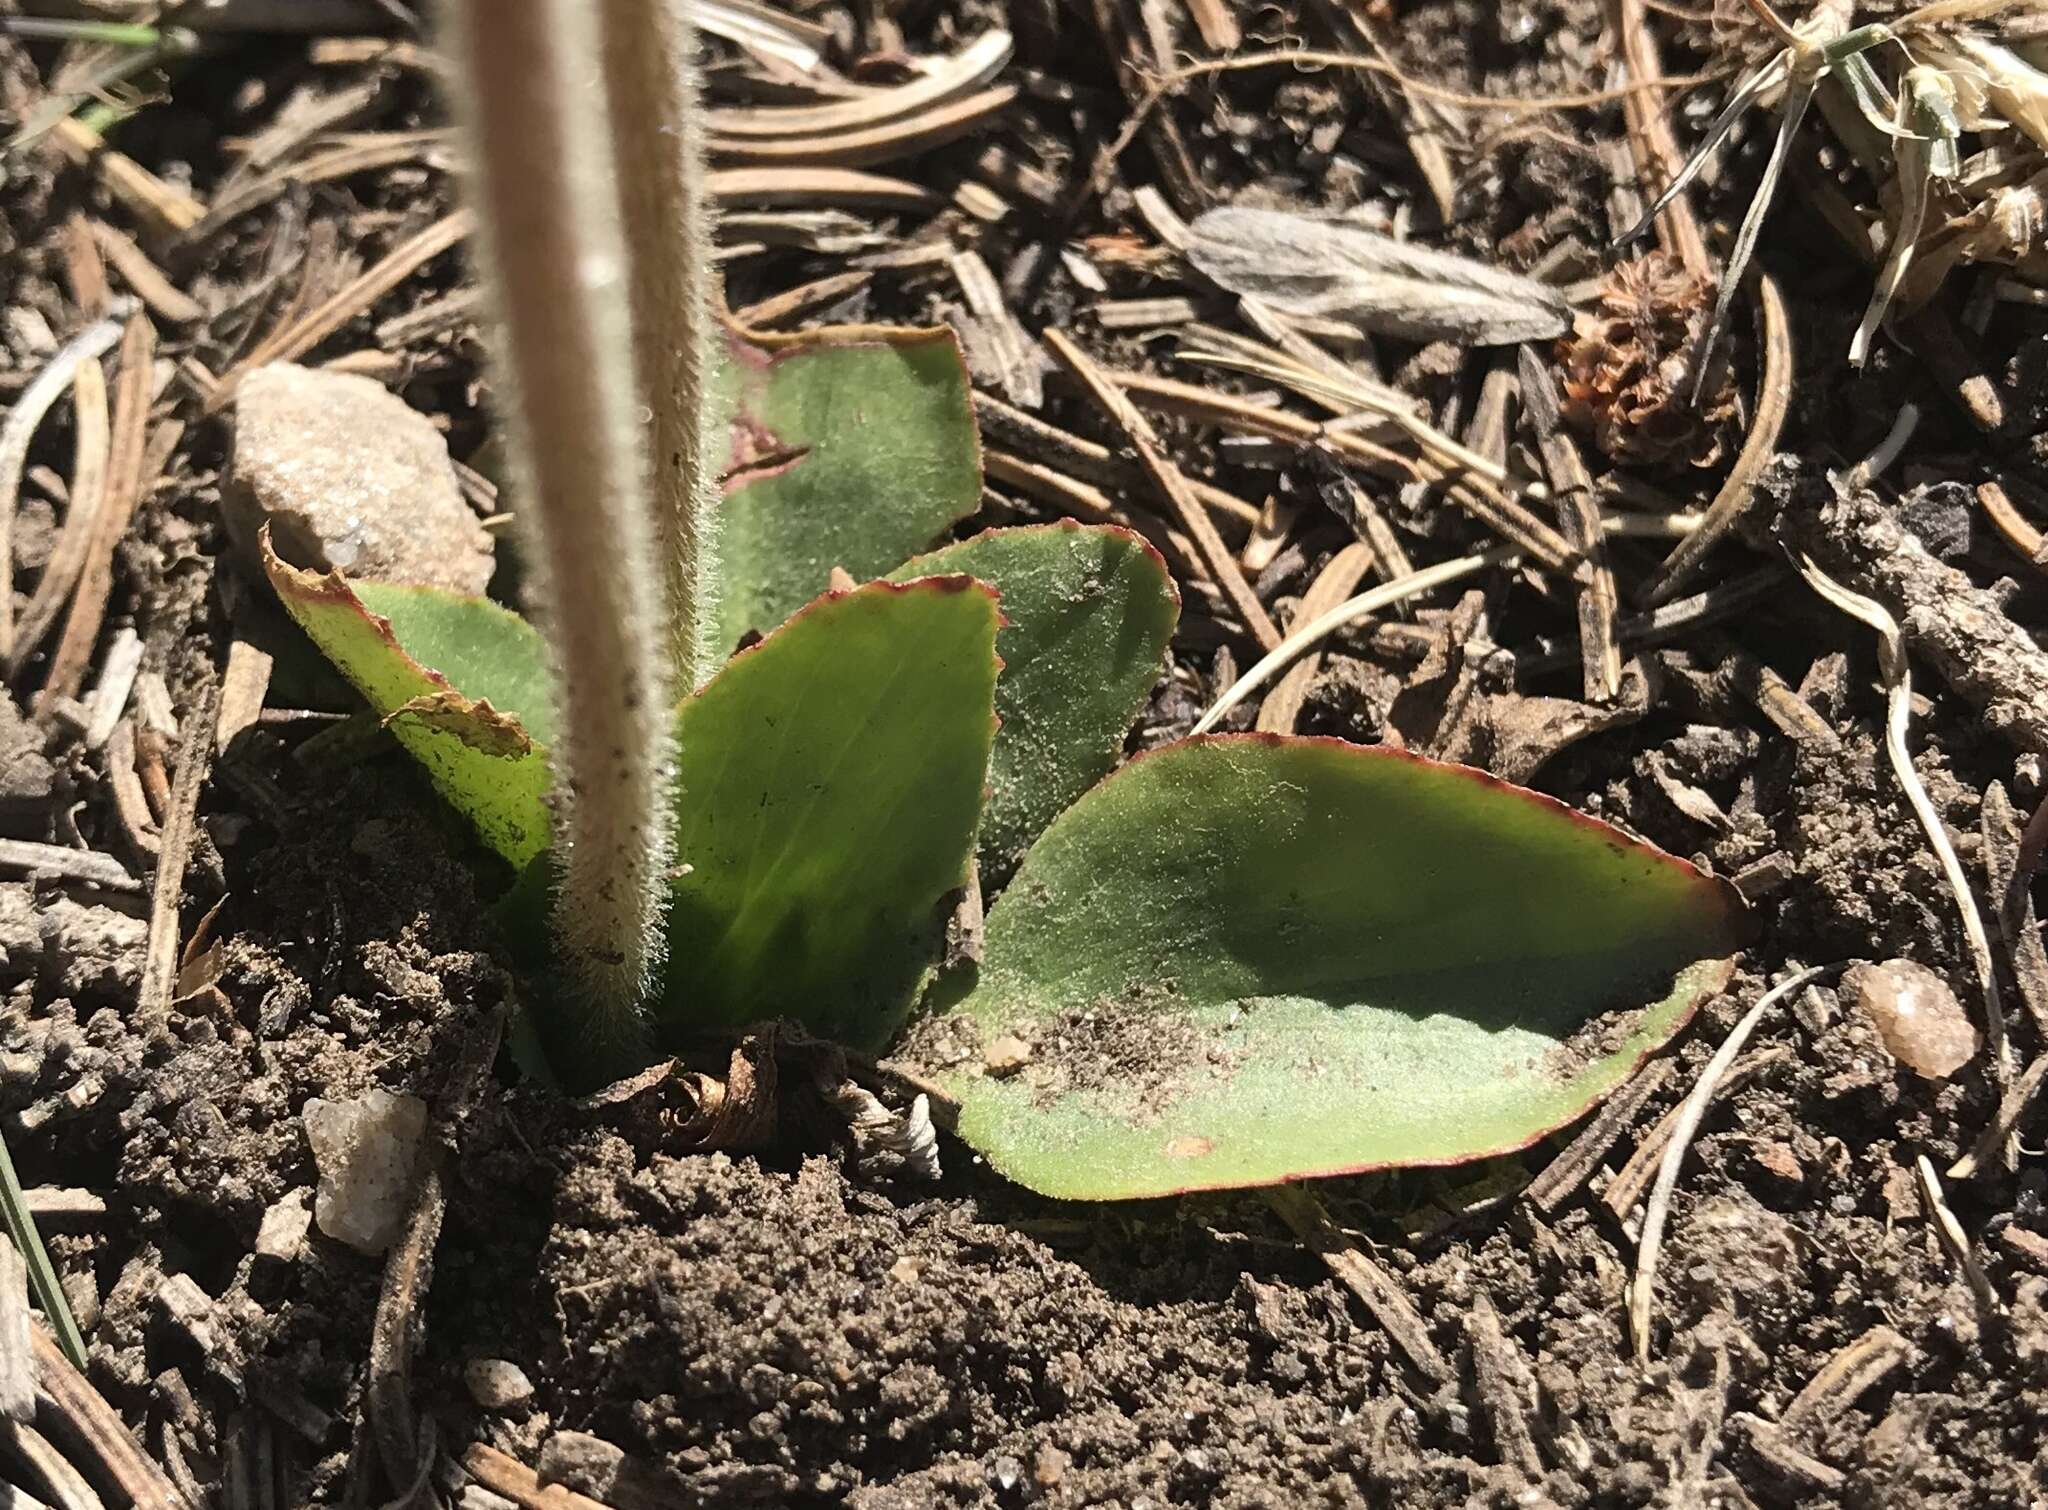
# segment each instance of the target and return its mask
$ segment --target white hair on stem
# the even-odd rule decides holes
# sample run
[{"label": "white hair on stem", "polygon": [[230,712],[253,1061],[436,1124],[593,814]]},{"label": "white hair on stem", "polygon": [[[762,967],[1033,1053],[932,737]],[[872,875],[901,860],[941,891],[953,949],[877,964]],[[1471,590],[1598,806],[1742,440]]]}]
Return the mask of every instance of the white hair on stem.
[{"label": "white hair on stem", "polygon": [[558,789],[556,943],[564,983],[580,998],[599,1043],[621,1047],[639,1036],[641,1004],[659,962],[668,842],[669,694],[646,437],[640,422],[631,315],[636,280],[621,199],[599,8],[583,0],[461,0],[450,7],[472,171],[467,187],[483,229],[478,264],[493,311],[499,412],[507,430],[537,570],[536,588],[560,666],[561,734],[554,751]]}]

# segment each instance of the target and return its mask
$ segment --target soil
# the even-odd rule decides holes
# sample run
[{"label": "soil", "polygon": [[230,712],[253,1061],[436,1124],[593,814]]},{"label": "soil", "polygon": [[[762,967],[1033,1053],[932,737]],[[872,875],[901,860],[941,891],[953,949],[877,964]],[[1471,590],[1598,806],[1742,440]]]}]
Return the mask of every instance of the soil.
[{"label": "soil", "polygon": [[[452,206],[446,163],[429,147],[401,164],[284,190],[198,238],[155,234],[96,177],[41,149],[10,158],[0,188],[0,250],[9,271],[0,390],[11,401],[82,321],[72,217],[86,214],[144,242],[206,318],[160,325],[166,373],[156,412],[184,427],[115,557],[107,632],[132,628],[171,709],[188,716],[237,639],[277,652],[266,721],[215,760],[182,893],[180,939],[219,950],[161,1029],[137,1019],[149,895],[0,878],[0,1123],[24,1185],[90,1195],[41,1225],[91,1350],[90,1380],[194,1500],[233,1505],[498,1504],[458,1466],[476,1442],[550,1469],[617,1510],[638,1506],[2021,1505],[2048,1502],[2048,1190],[2027,1122],[2019,1162],[1945,1187],[1989,1290],[1986,1305],[1944,1247],[1915,1174],[1968,1153],[1997,1104],[1981,1063],[1942,1083],[1909,1074],[1825,982],[1765,1018],[1687,1158],[1657,1283],[1650,1365],[1636,1366],[1624,1315],[1639,1231],[1599,1196],[1765,986],[1794,966],[1911,957],[1979,1001],[1951,896],[1883,755],[1874,638],[1782,575],[1718,627],[1692,622],[1636,661],[1627,717],[1581,705],[1569,602],[1497,570],[1474,605],[1430,607],[1328,646],[1298,729],[1456,750],[1733,878],[1754,901],[1762,934],[1588,1183],[1545,1205],[1520,1193],[1574,1132],[1482,1169],[1322,1181],[1314,1194],[1416,1309],[1450,1370],[1433,1378],[1258,1194],[1077,1207],[1034,1198],[949,1141],[935,1187],[861,1153],[787,1074],[778,1134],[756,1148],[692,1152],[676,1118],[627,1118],[536,1086],[498,1044],[521,991],[487,908],[507,882],[324,677],[226,551],[217,484],[226,440],[183,362],[213,371]],[[1163,344],[1089,322],[1099,302],[1185,291],[1204,319],[1233,319],[1229,300],[1162,278],[1134,189],[1352,209],[1434,230],[1437,215],[1375,81],[1268,69],[1218,77],[1172,97],[1093,195],[1083,185],[1129,105],[1094,28],[1117,9],[945,0],[929,7],[817,7],[838,61],[950,49],[995,23],[1015,30],[1027,98],[996,138],[1054,185],[988,223],[954,208],[882,218],[892,250],[941,230],[982,252],[1026,331],[1078,324],[1104,361],[1174,371]],[[1786,196],[1764,250],[1794,303],[1802,370],[1765,521],[1877,444],[1908,399],[1924,416],[1881,501],[2024,636],[2048,625],[2043,578],[1967,502],[1979,481],[2043,486],[2045,315],[2007,302],[1970,351],[2005,420],[1987,437],[1943,380],[1888,343],[1860,375],[1840,363],[1869,284],[1802,196]],[[367,91],[339,130],[401,132],[441,123],[430,74],[402,63],[311,63],[304,40],[251,36],[188,64],[115,143],[207,203],[247,177],[252,142],[303,164],[279,122],[345,89]],[[1590,277],[1609,238],[1611,106],[1590,113],[1470,117],[1454,144],[1454,247]],[[415,1272],[321,1237],[278,1245],[273,1225],[313,1195],[303,1104],[379,1088],[424,1099],[434,1130]],[[1451,89],[1520,96],[1597,89],[1609,79],[1606,8],[1577,0],[1374,4],[1401,68]],[[440,257],[312,351],[372,373],[446,426],[454,456],[488,469],[485,383],[456,258]],[[1918,680],[1914,758],[1990,917],[1999,909],[1985,869],[2044,795],[2041,762],[1955,673]],[[93,847],[145,874],[108,782],[109,759],[63,720],[26,721],[42,658],[0,700],[0,837]],[[1300,511],[1254,585],[1283,623],[1350,529],[1324,507],[1320,467],[1161,422],[1180,464],[1234,494]],[[1257,653],[1212,592],[1183,579],[1189,609],[1136,744],[1173,738]],[[903,259],[804,320],[952,321],[985,384],[995,346],[940,262]],[[1468,432],[1491,356],[1381,343],[1382,367],[1452,433]],[[62,404],[35,444],[14,546],[24,595],[50,558],[71,447]],[[1420,563],[1491,543],[1433,494],[1374,483],[1377,500]],[[844,254],[778,248],[729,265],[734,307],[847,268]],[[1894,1367],[1786,1416],[1829,1361],[1880,1327],[1899,1338]],[[1231,6],[1252,45],[1357,45],[1316,11]],[[2024,956],[1994,941],[2020,1061],[2044,1050]],[[974,139],[884,169],[952,193],[988,144]],[[32,102],[55,55],[0,39],[0,99]],[[1685,505],[1704,503],[1721,474],[1673,456],[1632,473]],[[1083,393],[1048,380],[1038,413],[1071,432],[1117,443]],[[1699,206],[1735,217],[1756,177],[1755,132]],[[1671,70],[1692,68],[1709,33],[1658,10]],[[1787,733],[1758,665],[1799,695],[1819,726]],[[978,526],[1047,511],[995,485]],[[1725,584],[1774,559],[1731,543],[1709,575]],[[1056,251],[1089,248],[1111,292],[1084,289]],[[480,1390],[479,1361],[514,1364],[531,1389]],[[1662,547],[1620,546],[1624,582],[1646,577]],[[1207,53],[1188,14],[1166,8],[1175,47]],[[1742,392],[1756,363],[1745,327],[1735,343]],[[1450,727],[1463,695],[1492,723]],[[745,77],[722,49],[714,89]]]}]

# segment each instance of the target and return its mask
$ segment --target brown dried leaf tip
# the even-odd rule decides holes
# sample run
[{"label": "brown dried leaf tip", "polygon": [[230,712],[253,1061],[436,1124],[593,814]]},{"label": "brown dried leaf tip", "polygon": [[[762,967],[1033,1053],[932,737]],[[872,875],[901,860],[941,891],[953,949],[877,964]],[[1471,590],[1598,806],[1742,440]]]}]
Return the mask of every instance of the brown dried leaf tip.
[{"label": "brown dried leaf tip", "polygon": [[1687,401],[1692,384],[1692,360],[1712,304],[1713,286],[1661,252],[1617,264],[1610,272],[1593,311],[1577,316],[1573,333],[1561,339],[1558,348],[1566,417],[1593,436],[1600,449],[1614,461],[1711,467],[1722,457],[1736,409],[1732,376],[1694,407]]}]

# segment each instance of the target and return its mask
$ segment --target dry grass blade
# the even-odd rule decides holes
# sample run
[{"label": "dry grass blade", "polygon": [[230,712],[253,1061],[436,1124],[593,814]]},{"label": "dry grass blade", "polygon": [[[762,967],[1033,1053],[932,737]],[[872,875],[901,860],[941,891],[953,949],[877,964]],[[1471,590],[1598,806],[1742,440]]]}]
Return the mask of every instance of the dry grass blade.
[{"label": "dry grass blade", "polygon": [[106,262],[116,270],[145,305],[167,322],[175,324],[193,323],[204,317],[205,310],[198,302],[176,287],[136,243],[103,221],[93,220],[90,229]]},{"label": "dry grass blade", "polygon": [[152,1038],[167,1032],[180,959],[180,910],[186,869],[197,838],[197,808],[215,739],[219,689],[210,682],[197,702],[185,712],[177,755],[175,782],[163,822],[153,886],[143,974],[138,988],[134,1023],[143,1034]]},{"label": "dry grass blade", "polygon": [[[1643,1199],[1655,1177],[1662,1158],[1686,1111],[1682,1102],[1674,1106],[1644,1134],[1629,1157],[1601,1194],[1602,1203],[1618,1218],[1626,1222]],[[1716,1101],[1732,1096],[1754,1081],[1788,1063],[1790,1052],[1772,1047],[1737,1060],[1718,1082],[1713,1095]]]},{"label": "dry grass blade", "polygon": [[328,299],[298,319],[272,332],[219,378],[202,409],[209,414],[216,413],[230,401],[242,375],[270,362],[291,361],[306,354],[434,259],[463,241],[474,230],[475,220],[471,211],[461,208],[405,240]]},{"label": "dry grass blade", "polygon": [[12,528],[30,444],[39,425],[59,396],[70,387],[82,362],[95,362],[122,338],[121,320],[110,317],[86,328],[63,346],[14,402],[0,431],[0,660],[12,657],[15,638]]},{"label": "dry grass blade", "polygon": [[1628,1314],[1636,1361],[1642,1368],[1649,1364],[1651,1312],[1656,1272],[1672,1198],[1685,1156],[1719,1082],[1770,1007],[1825,972],[1825,966],[1805,969],[1766,992],[1741,1018],[1708,1063],[1683,1106],[1680,1120],[1665,1150],[1654,1189],[1645,1210],[1636,1267],[1629,1294]]},{"label": "dry grass blade", "polygon": [[[1374,587],[1293,631],[1227,689],[1195,724],[1192,734],[1206,733],[1228,712],[1270,682],[1299,656],[1338,630],[1420,594],[1473,575],[1489,567],[1518,563],[1522,557],[1513,547],[1501,546],[1427,567],[1408,577]],[[1693,516],[1654,517],[1642,516],[1604,521],[1607,533],[1646,535],[1682,533],[1695,525]]]},{"label": "dry grass blade", "polygon": [[1994,1118],[1971,1151],[1948,1170],[1950,1178],[1971,1179],[1990,1163],[2000,1159],[2002,1152],[2016,1136],[2021,1123],[2048,1074],[2048,1053],[2035,1059],[2006,1089]]},{"label": "dry grass blade", "polygon": [[1886,745],[1889,759],[1944,874],[1961,919],[1984,1004],[1995,1077],[2001,1085],[2011,1082],[2014,1067],[1988,936],[1960,859],[1913,763],[1907,740],[1912,712],[1911,674],[1902,629],[1884,606],[1845,587],[1828,576],[1810,558],[1802,557],[1798,566],[1811,587],[1829,603],[1878,632],[1880,668],[1887,691]]},{"label": "dry grass blade", "polygon": [[1072,371],[1128,438],[1150,477],[1171,505],[1182,527],[1198,545],[1205,566],[1250,634],[1270,653],[1283,638],[1241,572],[1235,557],[1222,539],[1187,480],[1166,456],[1153,429],[1110,376],[1097,366],[1063,330],[1047,329],[1043,340],[1054,356]]},{"label": "dry grass blade", "polygon": [[[1390,401],[1391,390],[1360,380],[1353,385],[1338,384],[1298,363],[1184,348],[1180,359],[1269,378],[1336,408],[1353,392],[1362,400],[1351,417],[1386,422],[1407,437],[1422,452],[1421,465],[1352,435],[1346,419],[1320,426],[1277,411],[1251,411],[1273,425],[1289,420],[1306,427],[1304,438],[1340,450],[1347,447],[1375,461],[1393,461],[1444,486],[1447,495],[1476,520],[1548,568],[1563,569],[1573,558],[1573,550],[1563,537],[1503,489],[1509,478],[1503,467],[1417,418],[1406,400]],[[1168,393],[1164,381],[1120,374],[1117,380],[1133,393]],[[1211,395],[1212,402],[1226,415],[1224,396]],[[1247,428],[1261,429],[1258,418],[1252,418]],[[1265,433],[1287,434],[1269,427]]]},{"label": "dry grass blade", "polygon": [[[1355,541],[1331,557],[1300,600],[1295,619],[1312,621],[1352,596],[1355,588],[1374,564],[1374,553],[1368,545]],[[1262,703],[1255,726],[1261,731],[1285,734],[1293,733],[1320,666],[1320,656],[1311,650],[1291,667]]]},{"label": "dry grass blade", "polygon": [[205,206],[188,194],[169,185],[126,154],[108,147],[98,132],[77,117],[67,117],[55,123],[47,138],[75,165],[94,167],[111,194],[161,234],[174,235],[190,230],[205,217]]},{"label": "dry grass blade", "polygon": [[109,450],[109,417],[107,389],[102,368],[96,360],[79,365],[72,386],[74,418],[74,460],[64,524],[34,592],[17,625],[12,653],[3,659],[8,679],[16,677],[54,623],[78,580],[95,537],[97,521],[108,492]]},{"label": "dry grass blade", "polygon": [[1673,1072],[1673,1062],[1666,1058],[1651,1061],[1620,1089],[1603,1102],[1597,1114],[1522,1192],[1524,1197],[1548,1214],[1584,1184],[1622,1134]]},{"label": "dry grass blade", "polygon": [[359,174],[422,163],[431,165],[440,161],[453,145],[452,133],[441,128],[376,134],[339,145],[243,182],[219,196],[204,217],[188,228],[178,240],[184,248],[204,245],[235,220],[278,199],[293,187],[339,180]]},{"label": "dry grass blade", "polygon": [[142,885],[117,858],[105,853],[21,840],[0,838],[0,873],[11,873],[32,879],[40,878],[88,883],[111,891],[132,893],[142,891]]},{"label": "dry grass blade", "polygon": [[857,132],[922,112],[989,83],[1000,73],[1012,53],[1012,38],[1007,31],[995,30],[983,34],[958,53],[928,66],[922,77],[905,84],[826,105],[717,109],[706,112],[706,128],[714,138],[793,137]]},{"label": "dry grass blade", "polygon": [[834,206],[913,211],[938,208],[943,199],[934,191],[912,182],[841,168],[808,166],[800,167],[758,167],[713,171],[706,175],[707,189],[720,205],[743,205],[758,208],[785,207],[812,209]]},{"label": "dry grass blade", "polygon": [[[56,1343],[65,1357],[81,1369],[86,1365],[86,1347],[68,1300],[46,1251],[4,1138],[0,1136],[0,1210],[9,1243],[9,1267],[18,1262],[28,1290],[54,1330]],[[36,1372],[31,1363],[26,1370],[29,1390],[27,1416],[15,1408],[21,1402],[11,1396],[5,1413],[24,1420],[33,1419],[33,1385]],[[28,1321],[24,1304],[20,1320]]]},{"label": "dry grass blade", "polygon": [[1975,1253],[1964,1228],[1947,1202],[1939,1177],[1925,1154],[1916,1157],[1916,1168],[1923,1198],[1941,1244],[1965,1278],[1980,1309],[1990,1315],[2002,1314],[2004,1307]]},{"label": "dry grass blade", "polygon": [[1680,543],[1641,588],[1636,597],[1642,606],[1655,607],[1670,600],[1691,580],[1713,546],[1723,539],[1752,502],[1759,477],[1775,452],[1790,408],[1795,369],[1789,312],[1775,280],[1765,273],[1757,280],[1762,337],[1761,369],[1755,412],[1746,438],[1729,473],[1707,511],[1700,530]]},{"label": "dry grass blade", "polygon": [[46,715],[57,699],[75,697],[84,685],[112,589],[114,555],[154,477],[148,473],[150,456],[147,425],[154,365],[155,331],[145,315],[137,311],[123,334],[103,503],[96,511],[92,538],[35,706],[39,718]]},{"label": "dry grass blade", "polygon": [[828,29],[768,5],[747,3],[743,0],[692,0],[691,15],[700,30],[733,43],[759,55],[777,60],[802,73],[817,73],[832,35]]}]

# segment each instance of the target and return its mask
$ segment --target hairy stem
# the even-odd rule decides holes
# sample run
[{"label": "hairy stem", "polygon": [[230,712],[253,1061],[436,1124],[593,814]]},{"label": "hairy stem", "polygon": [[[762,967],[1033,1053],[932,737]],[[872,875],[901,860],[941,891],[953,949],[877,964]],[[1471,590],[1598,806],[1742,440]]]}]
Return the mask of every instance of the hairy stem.
[{"label": "hairy stem", "polygon": [[480,264],[495,311],[500,398],[538,567],[537,584],[561,667],[563,717],[558,762],[556,935],[563,975],[589,1014],[586,1027],[614,1047],[632,1040],[659,951],[659,910],[667,849],[668,688],[661,651],[661,589],[655,568],[649,466],[637,417],[630,311],[632,280],[607,104],[598,14],[586,0],[462,0],[451,7],[474,171],[469,190],[483,229]]},{"label": "hairy stem", "polygon": [[704,179],[701,117],[696,98],[694,27],[681,0],[597,0],[616,158],[631,169],[621,174],[620,195],[626,240],[632,254],[628,279],[641,418],[647,423],[656,534],[663,573],[671,664],[680,691],[692,690],[715,668],[713,584],[716,552],[708,416],[713,311],[709,275],[709,200]]}]

